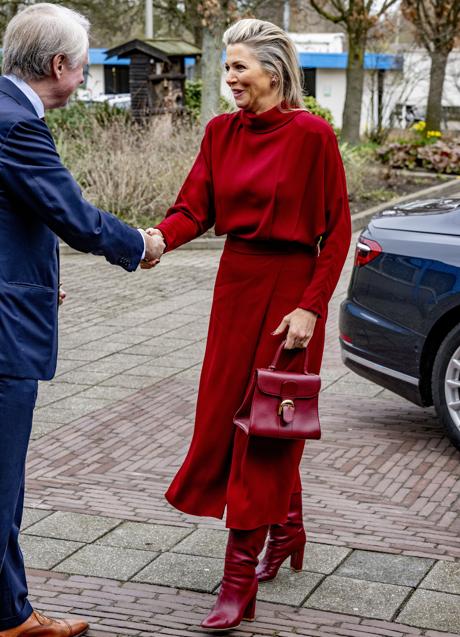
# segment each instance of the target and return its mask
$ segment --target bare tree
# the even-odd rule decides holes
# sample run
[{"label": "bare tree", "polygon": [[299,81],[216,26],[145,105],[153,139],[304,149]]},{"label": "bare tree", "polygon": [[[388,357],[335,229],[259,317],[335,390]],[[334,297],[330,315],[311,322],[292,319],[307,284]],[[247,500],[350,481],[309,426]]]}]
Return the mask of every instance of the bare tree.
[{"label": "bare tree", "polygon": [[342,25],[347,33],[348,45],[348,59],[346,73],[346,94],[343,115],[342,132],[341,136],[342,140],[352,144],[358,144],[360,139],[360,128],[364,79],[364,58],[369,32],[392,5],[400,0],[310,0],[312,7],[324,18],[336,24]]},{"label": "bare tree", "polygon": [[[91,37],[92,45],[108,47],[130,37],[132,33],[141,34],[143,21],[144,0],[125,0],[121,2],[117,0],[65,0],[64,5],[80,12],[89,18],[92,24]],[[2,33],[8,22],[19,11],[27,6],[35,3],[40,0],[0,0],[0,29]],[[63,4],[58,0],[47,0],[55,4]]]},{"label": "bare tree", "polygon": [[439,130],[441,125],[442,107],[442,96],[448,57],[454,46],[456,40],[460,35],[460,0],[403,0],[402,9],[404,16],[414,25],[417,39],[429,53],[431,60],[430,80],[426,118],[426,130]]}]

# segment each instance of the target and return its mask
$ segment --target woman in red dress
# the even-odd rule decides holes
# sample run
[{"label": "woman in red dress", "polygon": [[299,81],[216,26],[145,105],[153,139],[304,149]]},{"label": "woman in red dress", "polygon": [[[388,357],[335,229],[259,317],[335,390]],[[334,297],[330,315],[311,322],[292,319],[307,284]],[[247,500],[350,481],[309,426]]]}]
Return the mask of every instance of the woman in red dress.
[{"label": "woman in red dress", "polygon": [[[233,424],[233,417],[243,398],[255,368],[269,365],[282,338],[287,338],[286,349],[305,348],[309,343],[309,369],[319,374],[323,350],[327,305],[338,280],[350,243],[350,220],[344,172],[334,132],[326,121],[307,112],[303,105],[300,74],[295,47],[285,32],[269,22],[250,19],[237,22],[225,32],[226,78],[239,111],[215,117],[208,123],[198,156],[176,200],[154,232],[162,233],[168,252],[214,227],[217,235],[228,235],[216,280],[205,356],[200,382],[194,434],[188,454],[165,496],[175,508],[190,514],[223,518],[225,508],[229,535],[222,583],[216,604],[201,626],[215,631],[236,627],[244,619],[253,619],[258,580],[272,579],[288,556],[294,569],[301,570],[305,540],[302,518],[299,468],[304,442],[249,437]],[[286,354],[287,368],[300,371],[303,365],[303,352]],[[256,572],[257,559],[270,528],[266,554]]]}]

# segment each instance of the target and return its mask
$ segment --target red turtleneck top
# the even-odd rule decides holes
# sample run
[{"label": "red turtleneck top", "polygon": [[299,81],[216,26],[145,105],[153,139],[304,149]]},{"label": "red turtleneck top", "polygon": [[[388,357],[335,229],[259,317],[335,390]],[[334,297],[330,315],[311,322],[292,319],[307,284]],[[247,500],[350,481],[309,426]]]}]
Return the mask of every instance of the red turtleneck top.
[{"label": "red turtleneck top", "polygon": [[207,126],[199,154],[178,195],[176,202],[167,212],[165,219],[157,226],[163,234],[169,251],[205,232],[214,225],[216,235],[230,234],[250,241],[291,241],[313,248],[322,236],[320,254],[317,261],[313,278],[308,284],[299,306],[324,316],[328,302],[337,283],[350,244],[350,217],[344,171],[335,135],[331,127],[323,119],[302,110],[283,112],[277,107],[258,115],[243,111],[217,116]]}]

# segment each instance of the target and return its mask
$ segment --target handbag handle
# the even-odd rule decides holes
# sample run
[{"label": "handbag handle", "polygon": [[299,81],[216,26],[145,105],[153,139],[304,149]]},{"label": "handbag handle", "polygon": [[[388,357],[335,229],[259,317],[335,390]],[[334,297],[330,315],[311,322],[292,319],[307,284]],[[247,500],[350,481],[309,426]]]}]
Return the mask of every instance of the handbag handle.
[{"label": "handbag handle", "polygon": [[[272,362],[269,366],[269,369],[273,371],[277,369],[278,364],[286,343],[286,340],[283,340],[279,346],[275,354],[274,358]],[[305,350],[304,373],[308,375],[308,346]]]}]

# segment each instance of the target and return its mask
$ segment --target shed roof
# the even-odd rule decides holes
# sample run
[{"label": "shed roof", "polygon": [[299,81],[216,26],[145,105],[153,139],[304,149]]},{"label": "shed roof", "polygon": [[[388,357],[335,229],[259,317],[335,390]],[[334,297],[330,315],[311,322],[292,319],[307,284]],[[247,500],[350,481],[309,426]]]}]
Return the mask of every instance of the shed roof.
[{"label": "shed roof", "polygon": [[147,40],[135,39],[107,50],[107,56],[130,57],[133,53],[141,52],[154,57],[165,59],[169,56],[197,56],[201,54],[201,50],[198,47],[183,40],[167,38],[156,38],[158,39]]}]

